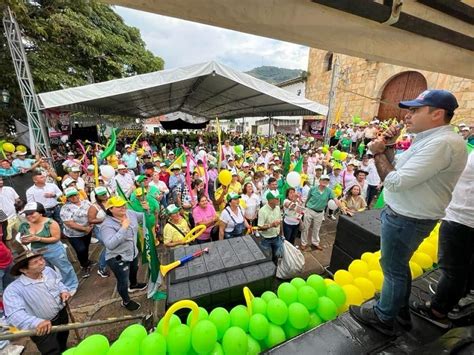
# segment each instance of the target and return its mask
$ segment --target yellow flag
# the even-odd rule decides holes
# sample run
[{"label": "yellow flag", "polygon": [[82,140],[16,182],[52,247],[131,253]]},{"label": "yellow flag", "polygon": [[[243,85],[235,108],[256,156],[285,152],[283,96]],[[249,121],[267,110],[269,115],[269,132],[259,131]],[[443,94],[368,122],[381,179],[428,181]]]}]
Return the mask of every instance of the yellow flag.
[{"label": "yellow flag", "polygon": [[342,115],[342,104],[340,104],[337,109],[334,121],[334,124],[338,124],[340,122]]}]

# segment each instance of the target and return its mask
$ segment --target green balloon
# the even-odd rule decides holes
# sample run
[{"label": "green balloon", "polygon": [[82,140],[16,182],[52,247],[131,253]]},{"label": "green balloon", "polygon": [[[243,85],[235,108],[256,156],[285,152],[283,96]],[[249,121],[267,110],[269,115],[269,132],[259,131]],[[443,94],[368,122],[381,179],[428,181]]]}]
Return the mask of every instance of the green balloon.
[{"label": "green balloon", "polygon": [[77,347],[75,354],[80,355],[88,355],[92,353],[99,355],[106,354],[109,350],[110,345],[108,339],[103,335],[99,334],[95,334],[89,336],[82,341],[80,343]]},{"label": "green balloon", "polygon": [[74,347],[70,348],[63,352],[62,355],[75,355],[75,351],[77,350],[77,347]]},{"label": "green balloon", "polygon": [[327,295],[326,294],[326,285],[323,278],[321,276],[313,274],[308,278],[306,282],[308,286],[312,287],[317,293],[319,297]]},{"label": "green balloon", "polygon": [[187,354],[191,348],[191,329],[186,325],[182,324],[177,326],[170,330],[167,339],[167,350],[169,354]]},{"label": "green balloon", "polygon": [[288,317],[288,308],[285,302],[280,299],[274,299],[267,303],[267,315],[270,321],[275,324],[278,325],[283,325],[286,321]]},{"label": "green balloon", "polygon": [[291,325],[295,328],[298,329],[302,329],[306,328],[309,322],[309,313],[307,309],[303,304],[296,302],[291,304],[288,308],[288,320]]},{"label": "green balloon", "polygon": [[341,154],[343,153],[339,150],[334,150],[332,154],[332,157],[336,160],[340,160],[341,158]]},{"label": "green balloon", "polygon": [[292,303],[297,301],[297,296],[298,292],[296,288],[288,282],[284,282],[286,283],[283,283],[279,286],[277,291],[278,297],[279,298],[284,301],[288,306]]},{"label": "green balloon", "polygon": [[274,292],[270,291],[265,291],[261,296],[261,297],[264,301],[268,303],[270,300],[278,298],[276,294]]},{"label": "green balloon", "polygon": [[318,294],[312,287],[308,286],[302,286],[298,291],[298,301],[305,306],[308,310],[312,310],[315,309],[318,303]]},{"label": "green balloon", "polygon": [[301,334],[302,331],[295,328],[287,321],[282,327],[285,333],[286,337],[286,339],[289,339]]},{"label": "green balloon", "polygon": [[217,339],[220,340],[222,339],[226,331],[230,326],[230,316],[227,310],[221,307],[216,307],[218,308],[213,309],[209,315],[208,319],[212,322],[213,322],[217,329],[218,335]]},{"label": "green balloon", "polygon": [[[181,321],[179,317],[174,314],[172,314],[170,318],[168,331],[174,328],[176,326],[181,325]],[[163,334],[162,330],[163,328],[164,318],[161,318],[157,326],[155,331],[161,334]]]},{"label": "green balloon", "polygon": [[269,323],[267,319],[264,315],[260,314],[255,314],[250,317],[249,324],[249,332],[252,336],[254,338],[258,340],[262,340],[268,335]]},{"label": "green balloon", "polygon": [[332,284],[327,286],[326,292],[326,296],[332,300],[335,303],[337,307],[339,307],[345,304],[346,300],[346,295],[344,291],[340,285],[339,285]]},{"label": "green balloon", "polygon": [[192,330],[191,335],[191,341],[193,349],[199,354],[207,354],[213,350],[217,341],[217,329],[215,325],[211,321],[207,320],[201,320],[196,324]]},{"label": "green balloon", "polygon": [[322,320],[321,319],[318,315],[318,314],[314,312],[310,312],[310,320],[308,325],[307,330],[314,328],[322,324]]},{"label": "green balloon", "polygon": [[225,333],[222,342],[222,346],[225,354],[240,355],[246,355],[248,347],[248,341],[246,333],[242,329],[238,327],[230,327]]},{"label": "green balloon", "polygon": [[238,305],[231,310],[230,313],[231,326],[235,326],[239,327],[245,331],[246,332],[248,331],[249,323],[249,319],[250,317],[248,312],[247,307],[246,307],[242,305]]},{"label": "green balloon", "polygon": [[139,324],[132,324],[123,330],[119,337],[120,338],[134,338],[138,340],[140,342],[147,336],[147,332],[143,325]]},{"label": "green balloon", "polygon": [[286,336],[284,330],[279,326],[274,324],[270,324],[269,328],[269,332],[266,338],[265,339],[265,343],[268,348],[270,348],[283,342],[286,340]]},{"label": "green balloon", "polygon": [[148,335],[142,341],[140,347],[140,355],[166,355],[166,338],[161,334],[155,332]]},{"label": "green balloon", "polygon": [[256,297],[251,300],[252,307],[252,313],[255,314],[261,314],[265,316],[267,312],[267,302],[261,298],[260,297]]},{"label": "green balloon", "polygon": [[306,285],[306,283],[304,279],[297,277],[295,278],[293,278],[290,283],[299,290],[302,287]]},{"label": "green balloon", "polygon": [[214,349],[207,355],[224,355],[224,352],[220,343],[216,342]]},{"label": "green balloon", "polygon": [[320,317],[323,321],[334,320],[337,316],[337,308],[336,304],[329,298],[324,296],[319,298],[318,305],[316,309],[316,312]]},{"label": "green balloon", "polygon": [[[198,317],[199,321],[208,319],[209,314],[208,314],[207,310],[202,307],[199,307]],[[188,315],[186,324],[189,326],[191,326],[191,321],[193,313],[193,311],[191,311]]]},{"label": "green balloon", "polygon": [[249,335],[247,335],[248,340],[248,344],[247,355],[256,355],[260,354],[261,350],[260,343],[259,345],[258,341],[253,338]]},{"label": "green balloon", "polygon": [[125,338],[120,338],[111,345],[109,351],[106,355],[139,355],[139,351],[140,343],[137,339],[129,338],[123,337]]}]

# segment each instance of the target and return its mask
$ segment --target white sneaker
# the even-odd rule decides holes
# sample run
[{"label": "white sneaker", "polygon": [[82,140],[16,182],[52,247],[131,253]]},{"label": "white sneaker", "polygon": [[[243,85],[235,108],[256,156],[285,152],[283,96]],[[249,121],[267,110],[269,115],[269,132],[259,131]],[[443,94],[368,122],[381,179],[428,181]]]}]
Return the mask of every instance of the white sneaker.
[{"label": "white sneaker", "polygon": [[97,238],[93,237],[92,237],[90,242],[91,244],[95,244],[99,242],[99,240]]},{"label": "white sneaker", "polygon": [[336,220],[336,217],[334,215],[330,215],[329,218],[332,220]]}]

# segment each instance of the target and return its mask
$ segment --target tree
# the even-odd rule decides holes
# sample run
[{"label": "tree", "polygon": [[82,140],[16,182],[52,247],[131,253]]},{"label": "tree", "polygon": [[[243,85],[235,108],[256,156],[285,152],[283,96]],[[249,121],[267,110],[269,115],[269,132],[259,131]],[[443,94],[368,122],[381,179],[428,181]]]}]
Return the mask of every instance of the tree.
[{"label": "tree", "polygon": [[[164,61],[146,49],[138,29],[126,25],[121,17],[113,11],[112,7],[95,0],[46,0],[38,1],[4,0],[0,6],[2,12],[7,5],[11,7],[22,30],[28,59],[37,93],[72,87],[145,73],[163,69]],[[5,135],[6,124],[13,117],[26,120],[19,89],[5,36],[0,36],[0,90],[7,88],[11,95],[9,107],[0,114],[0,137]]]}]

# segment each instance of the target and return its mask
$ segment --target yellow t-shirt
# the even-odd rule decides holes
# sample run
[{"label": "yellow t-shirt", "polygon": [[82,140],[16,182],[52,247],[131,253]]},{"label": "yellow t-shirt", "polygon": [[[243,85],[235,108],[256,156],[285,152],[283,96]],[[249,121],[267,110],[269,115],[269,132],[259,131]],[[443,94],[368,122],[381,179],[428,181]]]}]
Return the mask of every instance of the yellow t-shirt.
[{"label": "yellow t-shirt", "polygon": [[[164,244],[171,243],[181,241],[185,238],[184,237],[176,228],[174,228],[171,224],[167,223],[164,228],[163,232],[164,240]],[[180,223],[175,224],[177,228],[179,228],[183,233],[185,236],[190,230],[190,229],[187,222],[184,218],[181,218],[179,222]]]},{"label": "yellow t-shirt", "polygon": [[229,190],[228,188],[229,193],[232,192],[237,193],[235,194],[239,194],[241,193],[242,185],[241,186],[240,182],[234,182],[229,185]]},{"label": "yellow t-shirt", "polygon": [[[223,190],[222,187],[219,187],[215,192],[214,196],[216,201],[220,199],[221,195],[223,194]],[[225,208],[226,202],[226,198],[228,193],[226,193],[224,197],[222,202],[221,203],[218,207],[219,211],[221,211]]]}]

